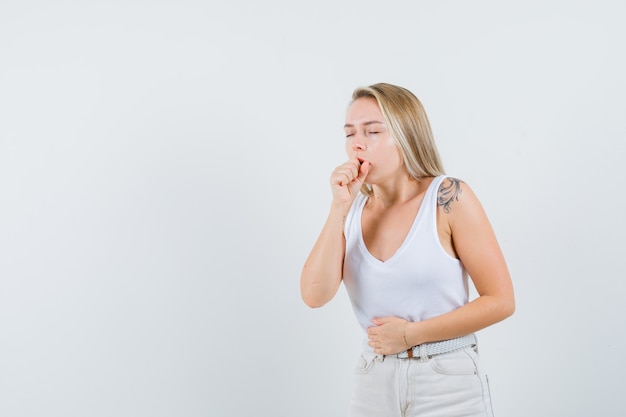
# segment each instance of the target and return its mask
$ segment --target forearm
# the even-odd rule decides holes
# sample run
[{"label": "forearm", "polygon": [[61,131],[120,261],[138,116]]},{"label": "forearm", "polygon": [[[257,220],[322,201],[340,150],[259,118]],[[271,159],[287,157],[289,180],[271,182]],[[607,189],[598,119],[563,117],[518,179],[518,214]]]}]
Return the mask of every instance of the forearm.
[{"label": "forearm", "polygon": [[345,209],[332,207],[321,233],[304,265],[301,276],[301,297],[309,307],[320,307],[332,299],[336,293],[341,282],[343,271],[343,261],[345,250],[345,242],[343,234],[343,229],[346,213]]},{"label": "forearm", "polygon": [[505,319],[511,315],[515,310],[513,294],[493,296],[487,295],[481,296],[466,305],[446,314],[422,321],[408,323],[405,335],[407,343],[413,346],[424,343],[450,339],[473,333]]},{"label": "forearm", "polygon": [[460,180],[449,180],[450,184],[446,190],[440,187],[439,198],[445,202],[438,206],[438,222],[440,242],[445,243],[447,248],[454,251],[470,277],[477,292],[480,296],[471,302],[451,312],[419,322],[409,323],[406,329],[407,344],[416,345],[429,342],[451,339],[473,333],[505,319],[513,313],[515,308],[514,293],[510,275],[493,230],[481,205],[469,186]]}]

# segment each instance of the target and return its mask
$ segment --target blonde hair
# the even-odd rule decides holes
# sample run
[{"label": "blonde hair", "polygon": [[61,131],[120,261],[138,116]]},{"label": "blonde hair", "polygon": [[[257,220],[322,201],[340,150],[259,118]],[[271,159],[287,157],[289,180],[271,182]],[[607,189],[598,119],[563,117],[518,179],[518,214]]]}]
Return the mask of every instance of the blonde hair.
[{"label": "blonde hair", "polygon": [[[424,177],[441,175],[445,173],[435,144],[426,112],[418,98],[408,90],[402,87],[384,83],[379,83],[366,87],[360,87],[354,90],[352,97],[352,102],[360,98],[374,98],[377,102],[400,151],[405,165],[409,174],[416,179]],[[371,194],[369,187],[364,187],[361,191]]]}]

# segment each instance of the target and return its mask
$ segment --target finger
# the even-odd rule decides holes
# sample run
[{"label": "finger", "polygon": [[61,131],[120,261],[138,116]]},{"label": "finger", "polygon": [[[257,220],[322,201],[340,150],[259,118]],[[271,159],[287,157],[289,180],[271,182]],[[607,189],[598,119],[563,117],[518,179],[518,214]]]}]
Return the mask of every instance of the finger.
[{"label": "finger", "polygon": [[355,161],[350,161],[346,163],[347,167],[349,169],[351,176],[352,174],[351,180],[357,179],[359,175],[360,165],[357,159],[356,163]]},{"label": "finger", "polygon": [[365,161],[360,165],[357,180],[363,183],[369,171],[370,166],[370,162],[369,161]]},{"label": "finger", "polygon": [[384,324],[388,322],[389,320],[389,318],[385,317],[379,317],[381,318],[376,318],[372,319],[372,323],[376,325],[374,326],[379,326]]},{"label": "finger", "polygon": [[350,173],[345,171],[346,170],[336,170],[331,179],[331,183],[334,184],[342,186],[347,184],[351,182],[352,181],[352,177]]},{"label": "finger", "polygon": [[358,175],[358,170],[356,167],[345,164],[335,169],[335,170],[330,180],[335,184],[343,186],[348,184],[352,182]]},{"label": "finger", "polygon": [[368,340],[374,341],[379,340],[381,336],[380,335],[378,332],[373,332],[369,333],[368,331]]},{"label": "finger", "polygon": [[348,184],[352,181],[352,177],[346,172],[345,172],[340,175],[339,185],[344,186]]}]

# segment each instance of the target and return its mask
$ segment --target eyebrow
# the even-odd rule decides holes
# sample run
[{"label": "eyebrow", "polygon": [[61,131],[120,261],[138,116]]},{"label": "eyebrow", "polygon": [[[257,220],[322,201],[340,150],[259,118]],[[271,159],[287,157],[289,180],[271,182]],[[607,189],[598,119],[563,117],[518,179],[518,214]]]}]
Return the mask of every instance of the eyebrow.
[{"label": "eyebrow", "polygon": [[[384,122],[380,121],[372,120],[374,121],[368,121],[363,123],[363,125],[368,126],[368,125],[377,124],[383,124],[384,126]],[[354,127],[354,125],[352,124],[346,124],[345,123],[344,128]]]}]

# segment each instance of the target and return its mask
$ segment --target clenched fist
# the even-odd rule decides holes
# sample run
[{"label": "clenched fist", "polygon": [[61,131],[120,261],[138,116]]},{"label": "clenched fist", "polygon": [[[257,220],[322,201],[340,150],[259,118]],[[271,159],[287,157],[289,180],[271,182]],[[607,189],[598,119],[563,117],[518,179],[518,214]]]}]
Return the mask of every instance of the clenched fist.
[{"label": "clenched fist", "polygon": [[350,206],[356,197],[368,173],[370,165],[369,161],[362,161],[356,158],[348,161],[336,168],[331,175],[330,182],[333,195],[333,204]]}]

